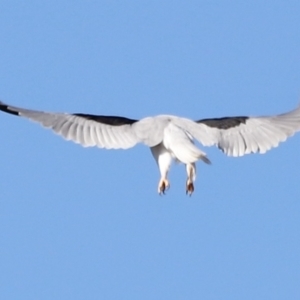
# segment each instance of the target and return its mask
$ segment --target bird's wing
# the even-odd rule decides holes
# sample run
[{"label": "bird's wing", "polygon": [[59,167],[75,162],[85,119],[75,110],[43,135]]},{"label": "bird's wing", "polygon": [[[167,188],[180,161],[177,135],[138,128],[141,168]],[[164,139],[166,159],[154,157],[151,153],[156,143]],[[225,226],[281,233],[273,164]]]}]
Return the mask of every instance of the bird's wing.
[{"label": "bird's wing", "polygon": [[175,122],[190,132],[191,135],[201,143],[206,146],[217,145],[223,152],[229,156],[242,156],[251,153],[264,153],[274,147],[278,146],[279,143],[284,141],[298,131],[300,131],[300,106],[297,108],[287,113],[272,116],[254,117],[230,117],[211,119],[204,119],[196,121],[196,122],[181,118],[175,119]]},{"label": "bird's wing", "polygon": [[71,140],[86,147],[95,146],[102,148],[113,149],[121,148],[126,149],[134,146],[139,142],[143,142],[137,135],[134,129],[133,125],[139,121],[122,117],[108,116],[100,116],[84,114],[49,113],[20,108],[8,105],[0,102],[0,110],[15,115],[27,118],[31,120],[39,123],[45,127],[51,129],[68,140]]}]

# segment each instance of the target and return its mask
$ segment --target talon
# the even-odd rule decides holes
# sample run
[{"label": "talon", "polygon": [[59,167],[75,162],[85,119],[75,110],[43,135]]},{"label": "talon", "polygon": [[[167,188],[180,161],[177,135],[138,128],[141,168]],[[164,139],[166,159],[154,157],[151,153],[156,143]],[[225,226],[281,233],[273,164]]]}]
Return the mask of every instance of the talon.
[{"label": "talon", "polygon": [[165,194],[165,191],[166,187],[164,182],[162,182],[161,186],[159,188],[159,193],[160,195]]},{"label": "talon", "polygon": [[159,183],[158,189],[158,193],[161,195],[166,193],[164,192],[170,188],[170,184],[167,179],[161,179]]},{"label": "talon", "polygon": [[186,194],[190,196],[191,196],[194,191],[194,186],[193,182],[191,182],[187,181],[186,186]]}]

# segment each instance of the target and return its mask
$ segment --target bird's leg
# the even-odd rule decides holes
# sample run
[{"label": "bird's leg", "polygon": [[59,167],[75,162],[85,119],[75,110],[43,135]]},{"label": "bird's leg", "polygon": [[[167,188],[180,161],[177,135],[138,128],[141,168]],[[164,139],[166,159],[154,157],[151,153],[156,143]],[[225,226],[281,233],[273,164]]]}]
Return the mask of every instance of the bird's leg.
[{"label": "bird's leg", "polygon": [[165,191],[169,189],[170,185],[170,184],[167,178],[164,178],[162,177],[159,182],[158,187],[158,192],[160,195],[165,194]]},{"label": "bird's leg", "polygon": [[196,167],[195,163],[191,163],[193,164],[187,164],[186,167],[187,174],[186,189],[186,194],[190,196],[191,196],[194,191],[194,182],[196,178]]},{"label": "bird's leg", "polygon": [[158,186],[158,193],[161,195],[166,193],[164,192],[170,188],[170,184],[167,178],[167,177],[171,162],[171,157],[169,153],[166,152],[160,156],[158,160],[161,177]]},{"label": "bird's leg", "polygon": [[158,192],[160,195],[164,194],[167,189],[169,189],[170,185],[170,184],[167,178],[168,172],[170,168],[172,161],[172,156],[170,152],[164,147],[163,143],[151,148],[151,151],[159,167],[159,169],[161,177],[158,186]]}]

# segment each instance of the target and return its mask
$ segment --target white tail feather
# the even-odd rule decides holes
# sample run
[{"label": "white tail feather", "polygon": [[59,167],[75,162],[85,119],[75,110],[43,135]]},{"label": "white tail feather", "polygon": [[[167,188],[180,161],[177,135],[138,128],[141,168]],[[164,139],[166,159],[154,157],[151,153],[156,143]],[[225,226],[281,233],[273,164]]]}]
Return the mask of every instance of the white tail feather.
[{"label": "white tail feather", "polygon": [[164,132],[164,136],[163,143],[166,148],[173,153],[174,157],[182,163],[187,164],[193,163],[199,160],[203,160],[204,162],[209,164],[210,162],[205,153],[195,146],[193,142],[192,137],[187,131],[180,127],[169,122],[169,125],[165,128]]}]

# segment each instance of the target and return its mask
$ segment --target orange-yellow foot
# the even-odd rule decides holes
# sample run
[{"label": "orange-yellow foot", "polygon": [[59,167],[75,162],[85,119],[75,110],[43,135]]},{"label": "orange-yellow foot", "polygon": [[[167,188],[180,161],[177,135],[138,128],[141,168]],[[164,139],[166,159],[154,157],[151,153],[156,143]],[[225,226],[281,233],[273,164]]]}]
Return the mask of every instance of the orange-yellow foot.
[{"label": "orange-yellow foot", "polygon": [[186,185],[186,194],[190,196],[191,196],[194,191],[194,185],[192,181],[191,180],[187,180]]},{"label": "orange-yellow foot", "polygon": [[158,193],[161,195],[166,193],[164,192],[170,188],[170,184],[168,180],[166,179],[161,179],[159,182],[158,189]]}]

